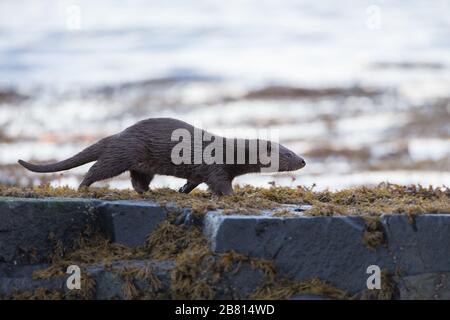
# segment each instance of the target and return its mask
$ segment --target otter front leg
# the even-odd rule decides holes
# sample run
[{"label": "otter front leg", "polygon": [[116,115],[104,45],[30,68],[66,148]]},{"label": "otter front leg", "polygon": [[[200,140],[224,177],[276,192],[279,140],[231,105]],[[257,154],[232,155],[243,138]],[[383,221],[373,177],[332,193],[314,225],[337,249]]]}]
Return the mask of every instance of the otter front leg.
[{"label": "otter front leg", "polygon": [[216,181],[209,183],[208,184],[208,185],[213,193],[218,196],[231,195],[234,193],[231,181],[225,180],[218,180],[220,181]]},{"label": "otter front leg", "polygon": [[149,185],[152,179],[153,179],[153,175],[145,174],[134,170],[130,170],[130,174],[132,185],[134,189],[137,193],[141,194],[149,190]]},{"label": "otter front leg", "polygon": [[193,181],[188,181],[188,182],[178,190],[180,191],[178,192],[187,194],[189,193],[196,188],[199,184],[200,183],[191,182]]}]

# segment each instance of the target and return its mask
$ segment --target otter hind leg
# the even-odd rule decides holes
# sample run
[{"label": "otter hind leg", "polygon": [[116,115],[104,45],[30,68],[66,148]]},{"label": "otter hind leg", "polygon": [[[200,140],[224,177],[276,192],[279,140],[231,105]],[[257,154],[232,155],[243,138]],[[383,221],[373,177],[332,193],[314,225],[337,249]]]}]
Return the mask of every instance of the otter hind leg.
[{"label": "otter hind leg", "polygon": [[189,181],[184,185],[179,190],[180,193],[184,193],[187,194],[194,190],[194,189],[200,184],[195,182]]},{"label": "otter hind leg", "polygon": [[234,193],[231,181],[225,180],[218,180],[220,181],[216,181],[209,183],[208,184],[208,185],[213,193],[218,196],[231,195]]},{"label": "otter hind leg", "polygon": [[128,166],[126,163],[119,161],[113,161],[115,162],[99,159],[89,170],[78,188],[88,187],[94,183],[103,180],[107,179],[112,178],[126,171]]},{"label": "otter hind leg", "polygon": [[137,193],[141,194],[148,191],[149,189],[149,185],[152,179],[153,179],[153,175],[145,174],[139,172],[134,170],[130,170],[130,175],[133,188]]}]

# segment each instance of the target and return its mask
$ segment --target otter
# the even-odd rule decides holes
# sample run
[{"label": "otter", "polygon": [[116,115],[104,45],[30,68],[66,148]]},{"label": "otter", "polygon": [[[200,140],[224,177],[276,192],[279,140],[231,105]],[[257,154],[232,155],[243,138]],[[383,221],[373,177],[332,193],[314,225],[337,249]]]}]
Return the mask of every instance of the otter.
[{"label": "otter", "polygon": [[[70,158],[56,163],[36,165],[18,159],[19,164],[33,172],[45,173],[63,171],[96,161],[88,171],[81,183],[80,188],[88,187],[97,181],[112,178],[129,170],[132,185],[134,190],[141,194],[149,190],[149,186],[155,174],[166,175],[187,179],[187,183],[178,190],[183,193],[189,193],[202,183],[206,183],[214,194],[220,196],[233,194],[232,182],[235,177],[249,173],[258,172],[264,169],[283,172],[301,169],[306,165],[304,159],[285,147],[272,141],[243,139],[230,139],[215,135],[182,121],[170,118],[151,118],[146,120],[142,120],[119,133],[102,139]],[[212,155],[229,159],[234,161],[223,163],[218,162],[207,164],[203,162],[195,162],[195,155],[190,155],[187,161],[176,164],[173,160],[174,150],[180,142],[172,134],[177,130],[182,130],[193,136],[199,132],[203,136],[208,136],[216,142],[222,140],[226,146],[232,146],[238,151],[232,155],[227,148],[213,150]],[[278,164],[275,169],[270,169],[267,164],[263,164],[260,151],[267,151],[267,154],[278,152]],[[239,150],[244,151],[245,161],[239,161],[238,157]],[[196,150],[193,141],[188,144],[188,149]],[[206,141],[201,141],[203,149],[209,145]],[[247,161],[256,154],[256,161]],[[255,145],[259,146],[257,150],[250,148]]]}]

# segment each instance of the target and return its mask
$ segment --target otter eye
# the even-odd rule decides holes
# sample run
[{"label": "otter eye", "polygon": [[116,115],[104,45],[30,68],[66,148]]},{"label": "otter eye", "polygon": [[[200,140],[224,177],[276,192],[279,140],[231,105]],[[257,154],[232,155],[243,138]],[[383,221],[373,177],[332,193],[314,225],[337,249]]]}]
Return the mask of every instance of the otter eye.
[{"label": "otter eye", "polygon": [[287,158],[292,158],[292,154],[290,153],[288,153],[287,156]]}]

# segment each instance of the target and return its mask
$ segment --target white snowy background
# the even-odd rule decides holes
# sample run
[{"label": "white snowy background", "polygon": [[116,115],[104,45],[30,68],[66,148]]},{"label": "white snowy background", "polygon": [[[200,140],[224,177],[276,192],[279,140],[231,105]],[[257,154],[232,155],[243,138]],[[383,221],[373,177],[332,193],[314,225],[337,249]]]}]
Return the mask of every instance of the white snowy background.
[{"label": "white snowy background", "polygon": [[[1,0],[0,5],[0,183],[11,185],[36,185],[42,182],[76,187],[88,165],[57,175],[32,174],[15,165],[18,159],[41,161],[61,160],[72,155],[103,136],[115,133],[142,119],[163,116],[174,117],[194,123],[214,132],[229,129],[268,129],[278,131],[281,142],[306,158],[307,166],[297,173],[269,175],[249,175],[238,178],[235,183],[270,186],[269,181],[283,186],[316,185],[317,189],[333,189],[357,185],[371,185],[385,182],[441,186],[450,184],[450,4],[447,0],[422,1],[418,0],[343,1],[285,0],[171,1]],[[184,181],[170,177],[158,176],[151,185],[178,188]],[[130,188],[126,174],[97,185]],[[285,94],[286,89],[297,93]]]}]

